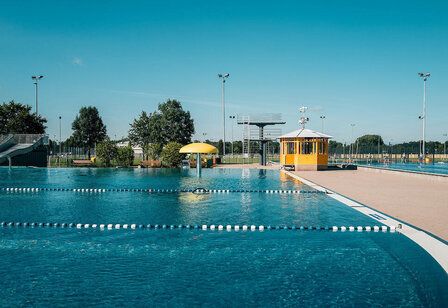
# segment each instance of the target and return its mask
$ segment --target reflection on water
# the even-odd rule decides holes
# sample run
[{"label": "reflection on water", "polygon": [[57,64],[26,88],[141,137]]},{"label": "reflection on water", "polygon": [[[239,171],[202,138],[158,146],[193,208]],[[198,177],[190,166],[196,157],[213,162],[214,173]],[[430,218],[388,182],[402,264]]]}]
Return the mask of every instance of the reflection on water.
[{"label": "reflection on water", "polygon": [[290,183],[292,182],[298,185],[303,185],[303,183],[299,180],[296,178],[290,176],[283,172],[279,172],[279,178],[282,183]]},{"label": "reflection on water", "polygon": [[242,168],[241,171],[242,175],[241,176],[242,179],[249,179],[250,177],[250,169],[246,168]]},{"label": "reflection on water", "polygon": [[266,170],[264,169],[260,169],[259,172],[259,178],[262,179],[266,178]]}]

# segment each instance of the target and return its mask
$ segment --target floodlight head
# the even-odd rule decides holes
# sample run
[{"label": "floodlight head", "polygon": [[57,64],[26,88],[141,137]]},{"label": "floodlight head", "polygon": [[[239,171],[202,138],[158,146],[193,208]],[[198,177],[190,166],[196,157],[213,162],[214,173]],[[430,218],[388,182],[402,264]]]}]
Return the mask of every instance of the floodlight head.
[{"label": "floodlight head", "polygon": [[429,76],[430,78],[430,73],[428,72],[419,72],[418,75],[419,77],[424,78],[425,81]]},{"label": "floodlight head", "polygon": [[218,74],[218,77],[221,78],[224,76],[222,74]]},{"label": "floodlight head", "polygon": [[231,74],[227,73],[223,76],[226,78],[230,76],[230,75]]}]

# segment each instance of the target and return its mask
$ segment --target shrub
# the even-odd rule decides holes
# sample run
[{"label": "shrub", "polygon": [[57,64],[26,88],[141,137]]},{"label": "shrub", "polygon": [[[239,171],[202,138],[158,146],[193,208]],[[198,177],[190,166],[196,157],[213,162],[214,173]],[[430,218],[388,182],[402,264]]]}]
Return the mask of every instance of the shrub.
[{"label": "shrub", "polygon": [[183,146],[179,143],[175,142],[171,142],[164,146],[161,154],[161,158],[163,166],[170,167],[179,167],[184,157],[184,154],[179,153],[179,151],[182,147]]},{"label": "shrub", "polygon": [[127,167],[132,165],[134,160],[134,152],[131,146],[130,145],[123,147],[119,147],[117,151],[116,159],[115,159],[118,166],[120,166]]},{"label": "shrub", "polygon": [[117,157],[117,153],[118,151],[117,147],[114,142],[113,142],[109,140],[105,140],[105,141],[98,143],[96,147],[96,155],[99,160],[100,160],[100,164],[105,166],[108,167],[111,165],[111,161]]}]

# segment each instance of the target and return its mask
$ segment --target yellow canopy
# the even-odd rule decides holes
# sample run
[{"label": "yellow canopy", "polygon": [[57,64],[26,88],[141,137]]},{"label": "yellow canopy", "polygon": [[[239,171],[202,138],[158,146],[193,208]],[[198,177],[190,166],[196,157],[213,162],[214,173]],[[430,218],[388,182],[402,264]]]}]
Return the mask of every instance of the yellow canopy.
[{"label": "yellow canopy", "polygon": [[219,150],[215,147],[209,144],[205,143],[192,143],[185,146],[180,149],[179,153],[187,153],[192,154],[196,153],[205,154],[217,154]]}]

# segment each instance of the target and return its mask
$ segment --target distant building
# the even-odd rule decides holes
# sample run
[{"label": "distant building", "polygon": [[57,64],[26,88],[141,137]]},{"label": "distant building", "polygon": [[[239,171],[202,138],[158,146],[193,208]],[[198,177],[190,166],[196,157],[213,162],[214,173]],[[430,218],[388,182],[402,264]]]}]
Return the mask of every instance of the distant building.
[{"label": "distant building", "polygon": [[279,137],[280,141],[280,163],[286,167],[292,167],[296,170],[325,170],[328,166],[328,142],[331,136],[308,129],[304,128],[286,134]]},{"label": "distant building", "polygon": [[[142,147],[138,146],[131,146],[134,153],[134,157],[142,159],[143,157],[143,151]],[[127,147],[129,144],[129,142],[119,142],[118,144],[117,142],[117,147]]]}]

